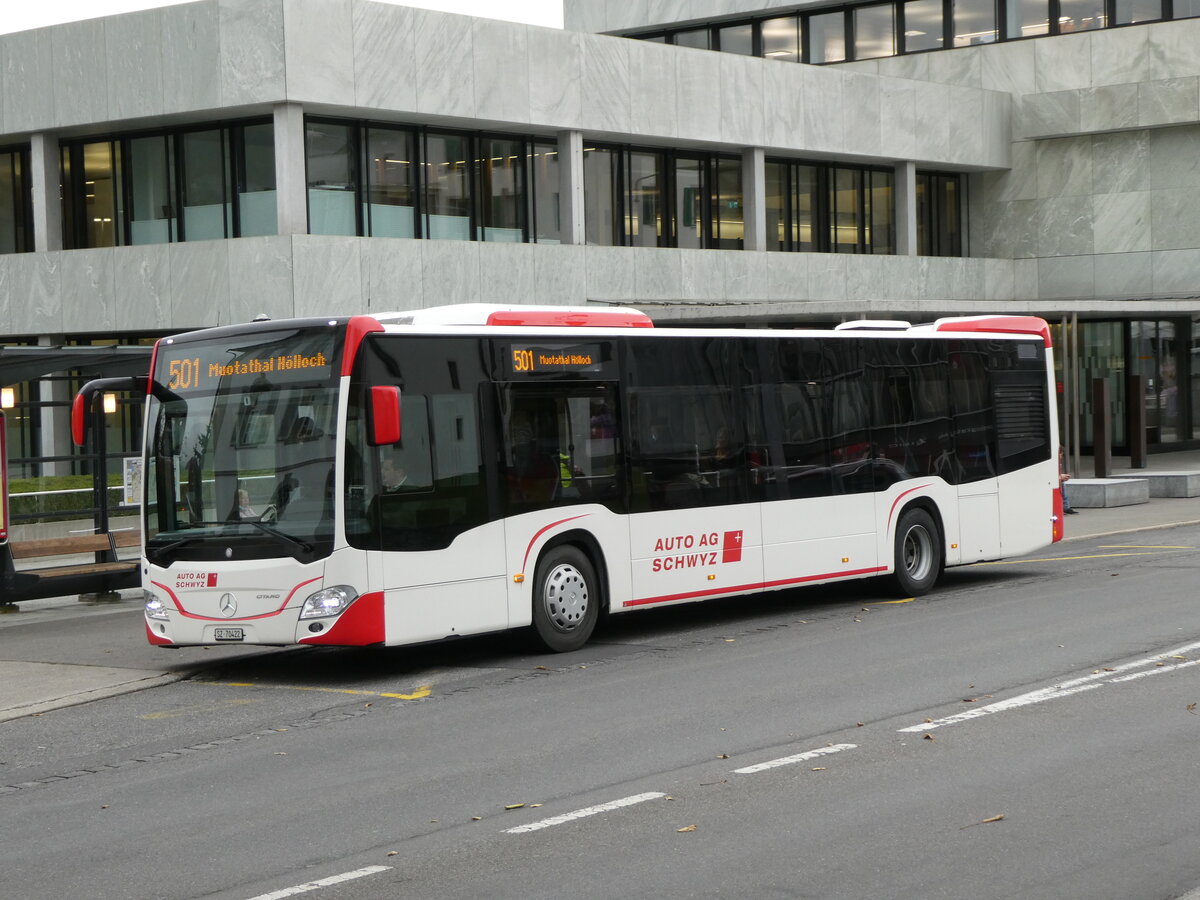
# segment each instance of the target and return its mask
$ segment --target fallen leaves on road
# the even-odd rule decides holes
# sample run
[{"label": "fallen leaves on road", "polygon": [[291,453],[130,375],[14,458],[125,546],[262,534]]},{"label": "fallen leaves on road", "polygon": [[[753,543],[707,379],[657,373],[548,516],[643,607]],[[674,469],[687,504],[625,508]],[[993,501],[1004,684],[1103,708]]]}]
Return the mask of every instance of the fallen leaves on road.
[{"label": "fallen leaves on road", "polygon": [[508,805],[504,806],[505,810],[514,810],[519,809],[525,807],[526,804],[523,802]]},{"label": "fallen leaves on road", "polygon": [[969,825],[963,826],[960,830],[978,825],[998,822],[1003,820],[1006,818],[1005,814],[1000,814],[981,820],[980,822],[970,823]]},{"label": "fallen leaves on road", "polygon": [[1197,707],[1197,703],[1194,702],[1187,705],[1186,708],[1188,712],[1195,714]]},{"label": "fallen leaves on road", "polygon": [[694,824],[677,829],[677,833],[688,833],[693,832],[697,830],[698,826]]}]

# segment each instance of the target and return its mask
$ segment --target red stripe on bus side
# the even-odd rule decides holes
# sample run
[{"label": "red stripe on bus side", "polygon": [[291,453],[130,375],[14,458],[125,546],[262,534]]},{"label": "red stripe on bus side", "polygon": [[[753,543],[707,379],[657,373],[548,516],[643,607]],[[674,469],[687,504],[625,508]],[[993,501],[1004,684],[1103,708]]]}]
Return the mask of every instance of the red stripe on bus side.
[{"label": "red stripe on bus side", "polygon": [[890,530],[891,522],[896,507],[904,497],[916,491],[921,490],[929,486],[928,484],[924,484],[905,491],[900,494],[893,503],[888,515],[888,530]]},{"label": "red stripe on bus side", "polygon": [[167,592],[179,613],[185,617],[205,621],[219,622],[230,621],[247,621],[272,617],[279,614],[285,609],[292,598],[300,588],[320,580],[319,577],[302,582],[294,587],[277,610],[259,615],[246,617],[222,618],[207,617],[188,612],[184,609],[176,594],[164,584],[157,582],[151,583]]},{"label": "red stripe on bus side", "polygon": [[584,515],[575,516],[552,523],[542,528],[532,537],[527,546],[520,571],[524,572],[532,548],[539,538],[546,532],[562,524],[585,517],[590,514],[582,514]]},{"label": "red stripe on bus side", "polygon": [[733,586],[625,601],[622,607],[632,607],[685,599],[693,599],[724,594],[746,593],[755,590],[793,585],[814,581],[880,573],[886,571],[886,565],[868,568],[832,573],[826,573],[795,578]]}]

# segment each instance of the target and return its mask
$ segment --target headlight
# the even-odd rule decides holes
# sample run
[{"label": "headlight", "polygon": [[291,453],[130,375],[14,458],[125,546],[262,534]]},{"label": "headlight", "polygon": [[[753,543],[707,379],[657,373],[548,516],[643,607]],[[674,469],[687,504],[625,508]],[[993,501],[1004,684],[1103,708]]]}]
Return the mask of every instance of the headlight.
[{"label": "headlight", "polygon": [[342,613],[358,596],[357,591],[348,585],[340,585],[323,589],[311,595],[305,600],[300,615],[300,619],[304,619],[336,616]]},{"label": "headlight", "polygon": [[152,592],[144,590],[145,610],[146,616],[151,619],[167,621],[169,617],[167,609],[160,599]]}]

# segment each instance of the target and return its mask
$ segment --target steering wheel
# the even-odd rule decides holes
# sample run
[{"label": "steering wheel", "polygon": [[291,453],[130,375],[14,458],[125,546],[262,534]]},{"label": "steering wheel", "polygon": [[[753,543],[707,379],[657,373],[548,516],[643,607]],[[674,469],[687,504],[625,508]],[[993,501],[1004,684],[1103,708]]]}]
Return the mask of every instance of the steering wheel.
[{"label": "steering wheel", "polygon": [[270,502],[263,510],[259,517],[259,521],[266,523],[273,523],[278,521],[278,510],[276,504]]}]

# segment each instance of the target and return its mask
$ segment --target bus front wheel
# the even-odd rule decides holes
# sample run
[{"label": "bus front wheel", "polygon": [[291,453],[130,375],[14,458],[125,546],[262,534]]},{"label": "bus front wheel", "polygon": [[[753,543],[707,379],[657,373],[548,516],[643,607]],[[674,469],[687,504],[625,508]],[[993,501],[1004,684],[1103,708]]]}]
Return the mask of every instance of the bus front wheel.
[{"label": "bus front wheel", "polygon": [[904,513],[900,519],[895,535],[893,584],[898,594],[905,597],[917,596],[931,590],[942,570],[941,546],[938,529],[929,513],[918,507]]},{"label": "bus front wheel", "polygon": [[590,637],[598,618],[600,602],[597,579],[594,568],[586,555],[574,546],[562,545],[548,550],[539,561],[535,577],[532,616],[534,628],[540,642],[548,649],[555,652],[567,652],[581,648]]}]

